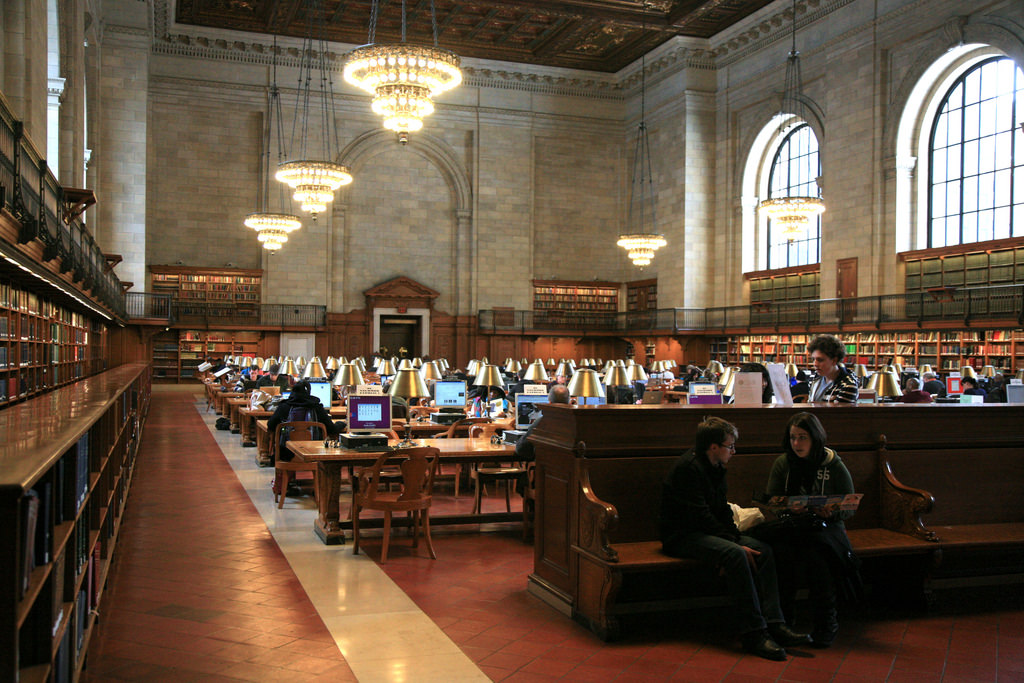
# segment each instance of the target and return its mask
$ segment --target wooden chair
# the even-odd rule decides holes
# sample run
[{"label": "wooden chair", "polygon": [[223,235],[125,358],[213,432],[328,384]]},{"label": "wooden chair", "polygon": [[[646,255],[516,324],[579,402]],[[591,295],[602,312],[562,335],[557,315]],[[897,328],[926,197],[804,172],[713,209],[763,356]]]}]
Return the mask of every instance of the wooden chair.
[{"label": "wooden chair", "polygon": [[[526,468],[517,466],[504,466],[497,463],[483,465],[477,465],[470,470],[470,479],[474,481],[474,499],[473,514],[481,513],[482,494],[484,486],[489,482],[497,483],[502,481],[505,486],[506,511],[511,512],[510,499],[511,490],[515,482],[526,475]],[[470,437],[490,440],[501,426],[496,424],[470,425]]]},{"label": "wooden chair", "polygon": [[[311,472],[313,476],[313,487],[315,496],[317,487],[317,464],[297,461],[283,461],[278,451],[283,428],[290,428],[286,440],[306,441],[324,439],[328,433],[325,425],[317,422],[294,421],[280,423],[276,427],[271,447],[275,454],[274,461],[275,470],[274,491],[275,500],[278,504],[278,509],[282,508],[288,485],[293,472]],[[313,432],[318,429],[319,435]]]},{"label": "wooden chair", "polygon": [[[429,511],[431,504],[435,471],[439,456],[439,449],[432,447],[419,447],[384,453],[379,456],[372,467],[365,468],[359,472],[357,486],[353,486],[352,513],[353,535],[353,554],[358,554],[360,541],[360,513],[364,510],[379,510],[384,512],[383,538],[381,554],[381,565],[387,561],[393,512],[407,512],[411,514],[414,549],[418,545],[419,533],[422,533],[431,559],[436,559],[430,534]],[[396,457],[406,456],[399,466],[403,476],[401,492],[382,491],[380,475],[386,461]]]},{"label": "wooden chair", "polygon": [[[455,438],[461,436],[469,436],[470,427],[483,424],[490,424],[494,421],[488,417],[474,417],[470,418],[464,418],[452,424],[444,434],[439,434],[434,438]],[[456,462],[454,474],[454,497],[458,498],[462,471],[462,465]]]}]

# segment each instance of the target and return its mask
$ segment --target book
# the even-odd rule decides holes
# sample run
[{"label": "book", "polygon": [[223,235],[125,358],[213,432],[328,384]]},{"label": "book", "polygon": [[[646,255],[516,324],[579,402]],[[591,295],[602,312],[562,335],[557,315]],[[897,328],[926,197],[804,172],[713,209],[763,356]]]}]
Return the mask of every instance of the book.
[{"label": "book", "polygon": [[765,506],[773,512],[789,511],[798,512],[813,508],[832,508],[843,511],[856,511],[864,494],[853,493],[851,494],[817,495],[783,496],[772,496]]},{"label": "book", "polygon": [[39,510],[39,497],[35,490],[28,489],[22,499],[23,511],[23,520],[22,567],[23,573],[19,598],[24,597],[28,590],[32,572],[36,565],[36,557],[35,548]]}]

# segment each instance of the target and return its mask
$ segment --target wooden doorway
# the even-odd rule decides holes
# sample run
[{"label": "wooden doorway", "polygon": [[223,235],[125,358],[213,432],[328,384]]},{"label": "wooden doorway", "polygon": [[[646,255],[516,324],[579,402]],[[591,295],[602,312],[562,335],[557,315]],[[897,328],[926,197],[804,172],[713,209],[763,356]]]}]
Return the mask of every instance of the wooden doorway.
[{"label": "wooden doorway", "polygon": [[854,257],[837,260],[836,265],[837,272],[836,279],[836,298],[840,300],[840,320],[844,323],[853,321],[856,316],[856,302],[858,286],[858,258]]},{"label": "wooden doorway", "polygon": [[[386,348],[388,354],[400,357],[417,357],[421,355],[421,332],[422,318],[418,316],[389,316],[381,316],[380,325],[380,341],[381,347]],[[401,353],[404,348],[405,354]]]}]

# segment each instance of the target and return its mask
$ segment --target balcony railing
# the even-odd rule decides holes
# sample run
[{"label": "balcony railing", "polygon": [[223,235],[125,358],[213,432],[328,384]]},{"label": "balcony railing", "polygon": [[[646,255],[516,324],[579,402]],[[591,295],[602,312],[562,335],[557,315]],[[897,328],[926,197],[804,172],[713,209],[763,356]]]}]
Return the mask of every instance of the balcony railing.
[{"label": "balcony railing", "polygon": [[55,261],[61,273],[68,273],[83,292],[89,292],[122,319],[126,314],[124,293],[117,277],[108,268],[104,255],[79,217],[65,214],[65,191],[49,171],[46,163],[24,135],[23,123],[15,118],[4,100],[0,96],[0,188],[0,202],[19,222],[18,243],[38,242],[42,245],[44,262]]},{"label": "balcony railing", "polygon": [[209,302],[186,302],[176,301],[171,304],[171,322],[183,325],[193,325],[205,327],[227,326],[239,326],[297,328],[305,327],[322,328],[326,326],[326,306],[311,305],[215,303]]},{"label": "balcony railing", "polygon": [[132,320],[145,319],[152,319],[171,322],[172,298],[169,294],[155,294],[140,292],[127,292],[126,297],[126,305],[127,317]]},{"label": "balcony railing", "polygon": [[604,313],[565,311],[481,310],[478,317],[479,331],[492,333],[555,330],[634,333],[650,330],[699,331],[771,327],[804,327],[825,326],[840,329],[847,325],[872,326],[904,323],[915,326],[927,322],[951,322],[963,325],[989,320],[1013,320],[1024,326],[1024,284],[939,290],[931,292],[884,295],[846,299],[824,299],[752,304],[741,306],[706,308],[674,308],[610,314]]}]

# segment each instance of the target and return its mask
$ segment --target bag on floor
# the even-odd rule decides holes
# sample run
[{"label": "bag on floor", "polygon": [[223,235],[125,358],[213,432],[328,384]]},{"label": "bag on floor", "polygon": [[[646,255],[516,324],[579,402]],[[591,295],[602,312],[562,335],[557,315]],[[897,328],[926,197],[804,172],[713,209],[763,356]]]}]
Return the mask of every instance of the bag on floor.
[{"label": "bag on floor", "polygon": [[221,417],[216,419],[215,425],[216,429],[221,430],[230,430],[230,419],[225,417]]}]

